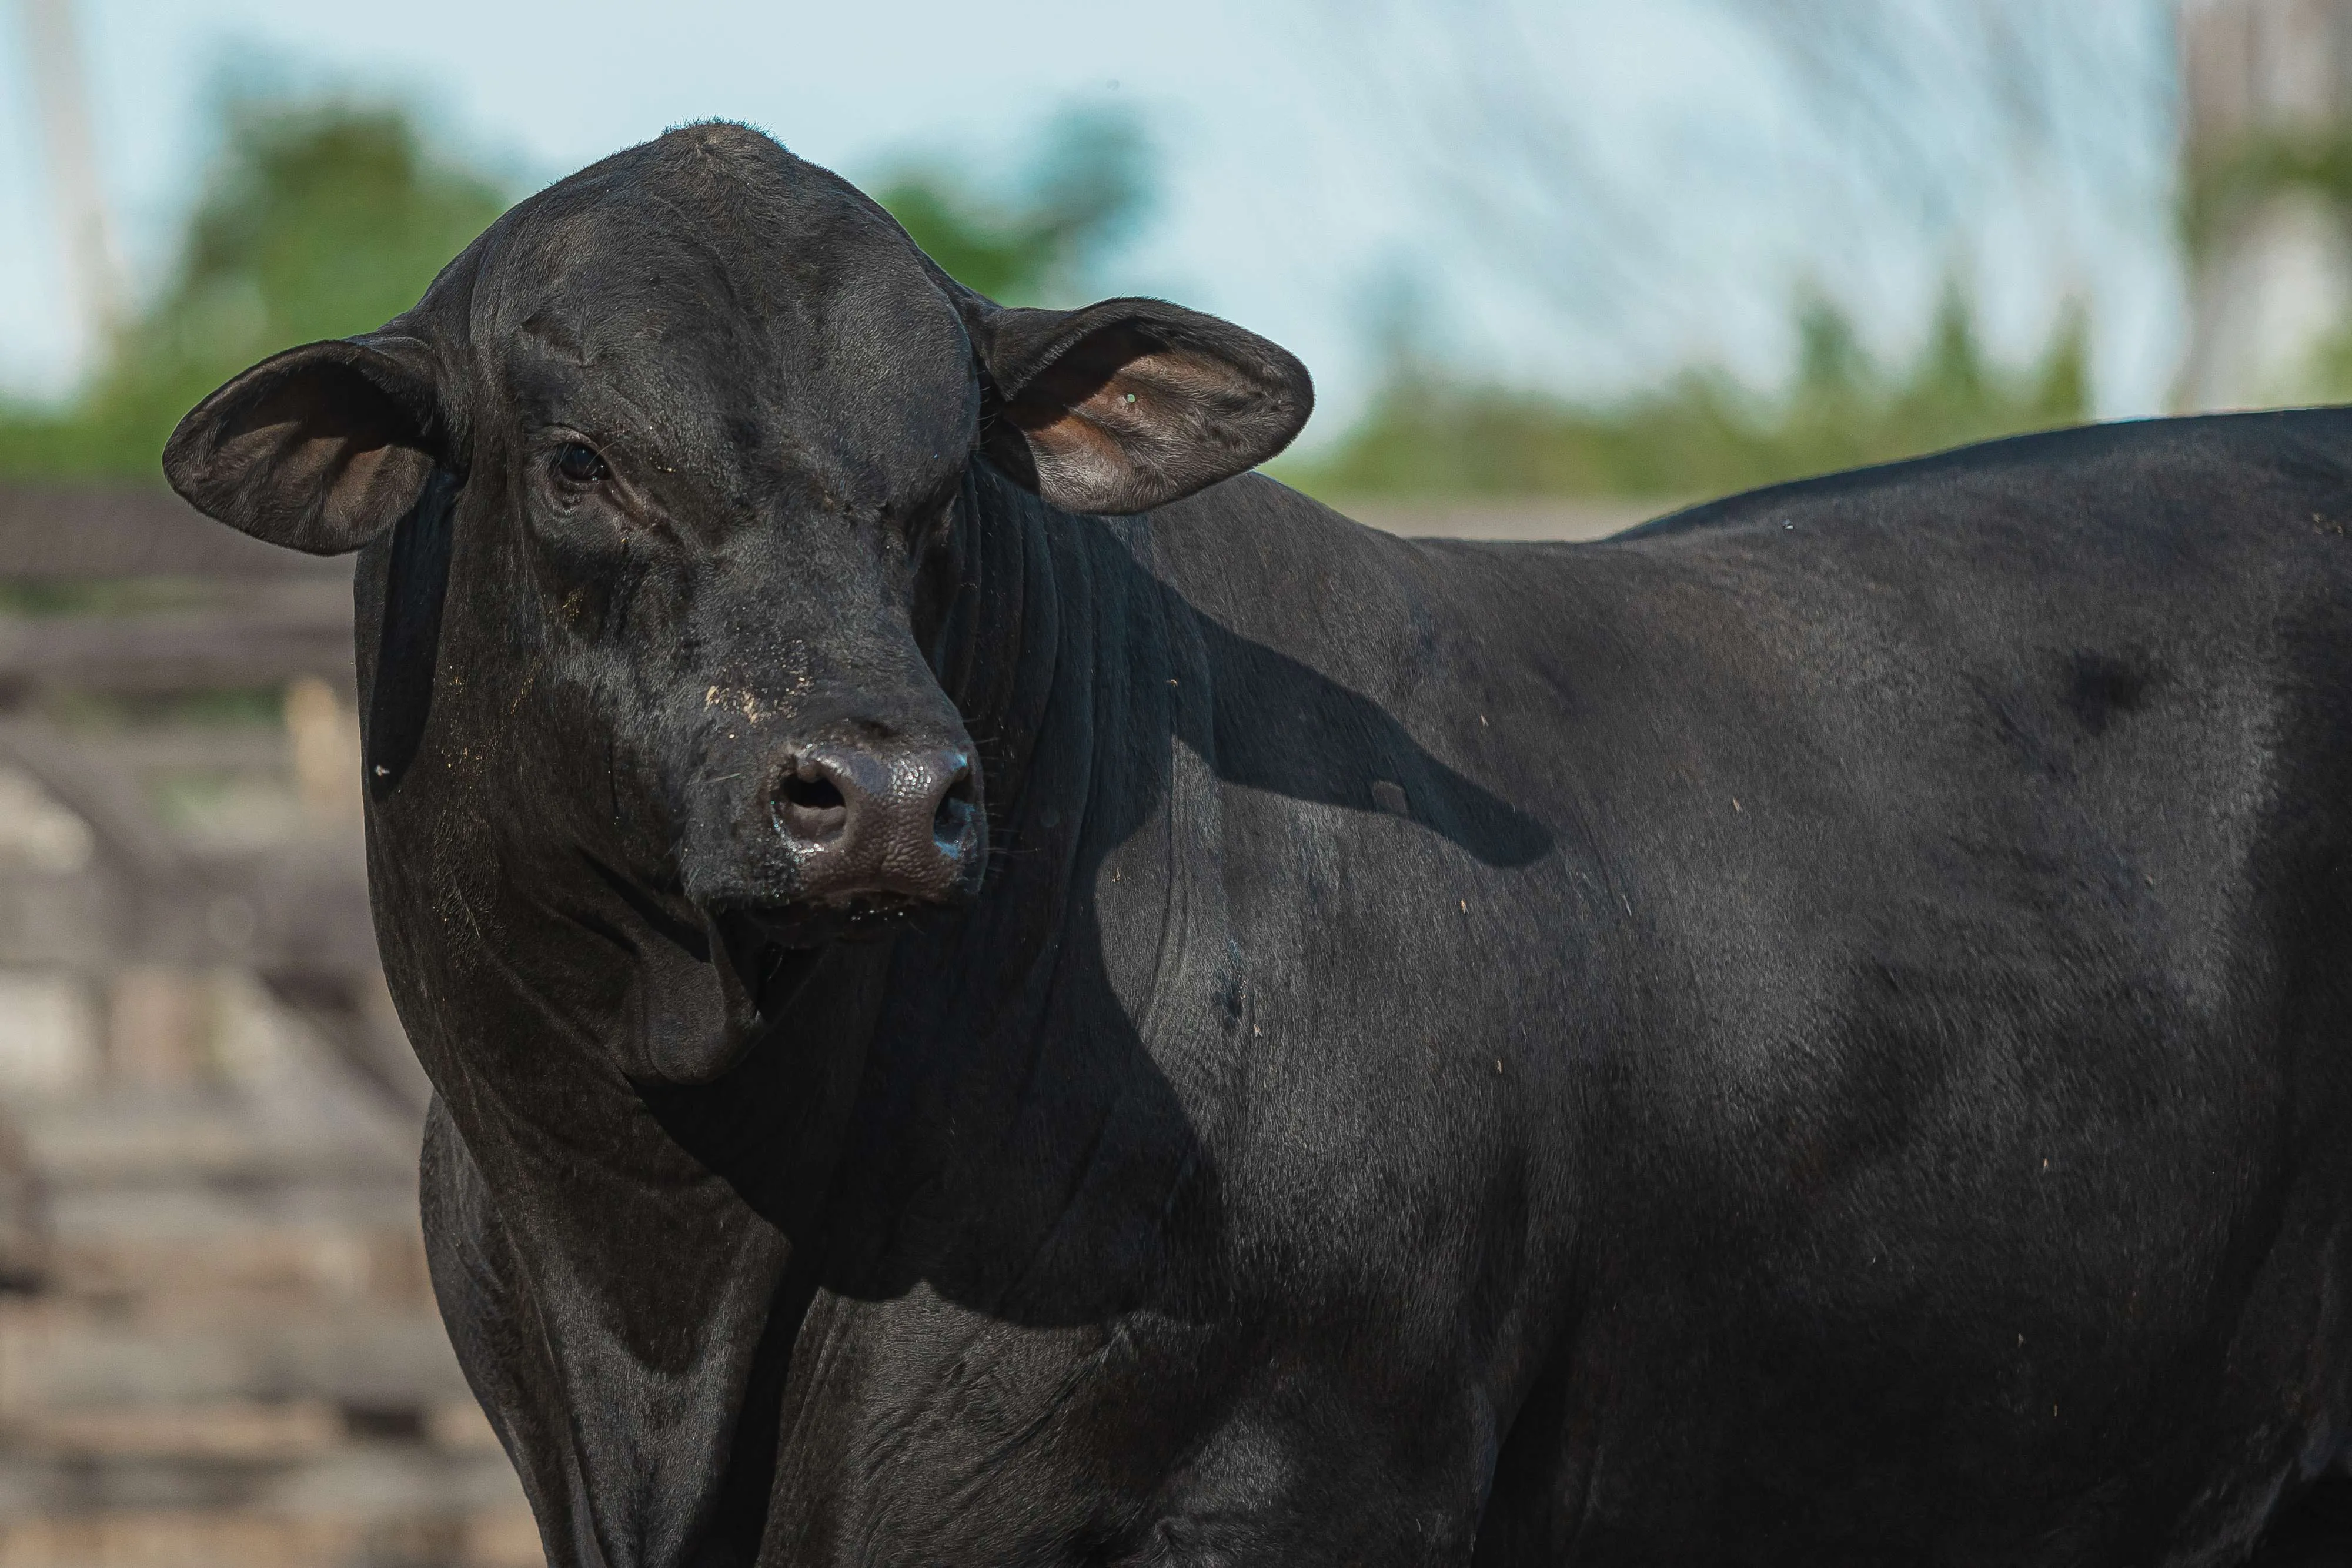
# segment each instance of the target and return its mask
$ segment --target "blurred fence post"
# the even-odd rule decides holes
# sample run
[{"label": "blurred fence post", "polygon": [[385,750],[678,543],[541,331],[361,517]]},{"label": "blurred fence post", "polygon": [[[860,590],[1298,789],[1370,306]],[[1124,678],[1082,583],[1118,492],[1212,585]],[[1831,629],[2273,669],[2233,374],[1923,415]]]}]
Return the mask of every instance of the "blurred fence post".
[{"label": "blurred fence post", "polygon": [[2180,8],[2183,224],[2190,287],[2190,337],[2175,401],[2189,411],[2309,401],[2352,392],[2352,0],[2184,0]]}]

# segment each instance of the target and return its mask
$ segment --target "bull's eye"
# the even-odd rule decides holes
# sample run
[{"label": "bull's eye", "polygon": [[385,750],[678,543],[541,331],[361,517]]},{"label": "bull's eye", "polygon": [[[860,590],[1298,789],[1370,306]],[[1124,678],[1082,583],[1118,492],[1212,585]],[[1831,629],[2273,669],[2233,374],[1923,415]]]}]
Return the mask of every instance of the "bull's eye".
[{"label": "bull's eye", "polygon": [[566,444],[557,450],[551,464],[555,476],[567,485],[583,488],[601,483],[609,472],[604,459],[591,447],[577,442]]}]

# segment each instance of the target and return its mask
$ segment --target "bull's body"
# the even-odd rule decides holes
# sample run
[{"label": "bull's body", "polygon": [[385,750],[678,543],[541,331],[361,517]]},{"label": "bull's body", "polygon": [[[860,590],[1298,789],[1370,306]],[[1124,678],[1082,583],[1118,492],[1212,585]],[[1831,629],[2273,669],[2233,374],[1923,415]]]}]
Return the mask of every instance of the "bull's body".
[{"label": "bull's body", "polygon": [[[824,1261],[794,1289],[764,1562],[1410,1563],[1489,1562],[2200,1562],[2250,1542],[2274,1499],[2331,1459],[2346,1412],[2352,1186],[2352,414],[2323,413],[2084,431],[1744,497],[1595,546],[1493,546],[1394,541],[1252,479],[1126,524],[1067,517],[977,481],[995,537],[961,703],[998,773],[1010,843],[971,913],[846,960],[786,1061],[756,1060],[669,1122]],[[513,1372],[467,1328],[499,1307],[452,1259],[485,1245],[454,1144],[442,1143],[435,1242],[446,1301],[493,1405]],[[852,1081],[837,1150],[787,1186],[767,1141],[828,1072]],[[543,1504],[564,1490],[562,1446],[521,1442]]]},{"label": "bull's body", "polygon": [[2346,1448],[2352,1009],[2352,412],[2181,422],[2064,433],[1758,494],[1588,547],[1409,543],[1366,531],[1245,471],[1282,447],[1312,407],[1305,368],[1265,339],[1157,300],[1012,311],[957,286],[860,193],[742,127],[699,125],[619,154],[518,205],[383,332],[289,350],[236,378],[188,415],[164,455],[181,493],[233,527],[305,550],[357,550],[372,892],[393,995],[439,1096],[425,1154],[426,1239],[453,1339],[566,1568],[853,1564],[2189,1564],[2296,1560]]}]

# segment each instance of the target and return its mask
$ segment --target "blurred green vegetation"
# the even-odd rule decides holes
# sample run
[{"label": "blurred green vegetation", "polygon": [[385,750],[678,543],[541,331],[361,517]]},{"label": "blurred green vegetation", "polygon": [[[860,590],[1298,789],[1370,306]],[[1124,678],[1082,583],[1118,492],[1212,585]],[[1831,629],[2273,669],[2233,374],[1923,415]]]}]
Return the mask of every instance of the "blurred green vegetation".
[{"label": "blurred green vegetation", "polygon": [[201,585],[166,577],[87,580],[0,580],[0,614],[25,617],[100,614],[134,614],[202,606],[206,601]]},{"label": "blurred green vegetation", "polygon": [[1132,116],[1106,110],[1067,110],[1048,122],[1036,152],[1010,188],[993,191],[949,162],[932,159],[900,163],[877,182],[873,193],[933,260],[959,281],[1003,305],[1065,307],[1087,302],[1095,272],[1110,250],[1128,238],[1150,206],[1152,183],[1148,141]]},{"label": "blurred green vegetation", "polygon": [[2221,235],[2247,218],[2250,209],[2282,193],[2300,190],[2316,197],[2341,219],[2352,215],[2352,132],[2332,127],[2304,134],[2252,133],[2238,136],[2201,157],[2185,171],[2179,199],[2180,239],[2192,263],[2206,256]]},{"label": "blurred green vegetation", "polygon": [[286,691],[282,685],[183,693],[115,694],[61,692],[42,699],[42,714],[70,731],[106,732],[161,726],[283,727]]},{"label": "blurred green vegetation", "polygon": [[302,342],[370,330],[413,304],[440,268],[505,208],[509,194],[487,175],[429,154],[409,113],[399,108],[334,99],[289,100],[244,97],[223,102],[223,144],[190,218],[167,287],[124,329],[104,364],[75,399],[57,409],[0,405],[0,476],[56,478],[133,476],[160,482],[157,460],[166,437],[185,411],[223,381],[268,353]]},{"label": "blurred green vegetation", "polygon": [[1887,368],[1870,356],[1847,317],[1828,300],[1812,299],[1799,310],[1799,367],[1784,392],[1761,393],[1718,369],[1685,369],[1656,390],[1601,405],[1493,386],[1400,356],[1368,414],[1330,451],[1278,465],[1284,479],[1325,498],[1585,496],[1682,498],[1714,495],[2089,418],[2086,321],[2079,308],[2066,311],[2034,365],[2011,371],[1987,358],[1966,293],[1948,286],[1924,347],[1908,365]]}]

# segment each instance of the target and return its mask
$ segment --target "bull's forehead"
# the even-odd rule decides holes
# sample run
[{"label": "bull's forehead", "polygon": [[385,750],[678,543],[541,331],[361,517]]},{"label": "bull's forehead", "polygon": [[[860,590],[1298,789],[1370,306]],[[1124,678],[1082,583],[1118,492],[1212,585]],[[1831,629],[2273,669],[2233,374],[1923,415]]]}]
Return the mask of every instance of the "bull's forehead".
[{"label": "bull's forehead", "polygon": [[901,230],[843,182],[741,127],[695,127],[607,161],[544,193],[499,260],[489,346],[525,423],[572,424],[621,447],[642,446],[667,464],[691,465],[713,477],[813,479],[853,505],[876,506],[930,490],[961,461],[978,410],[970,347],[956,312]]}]

